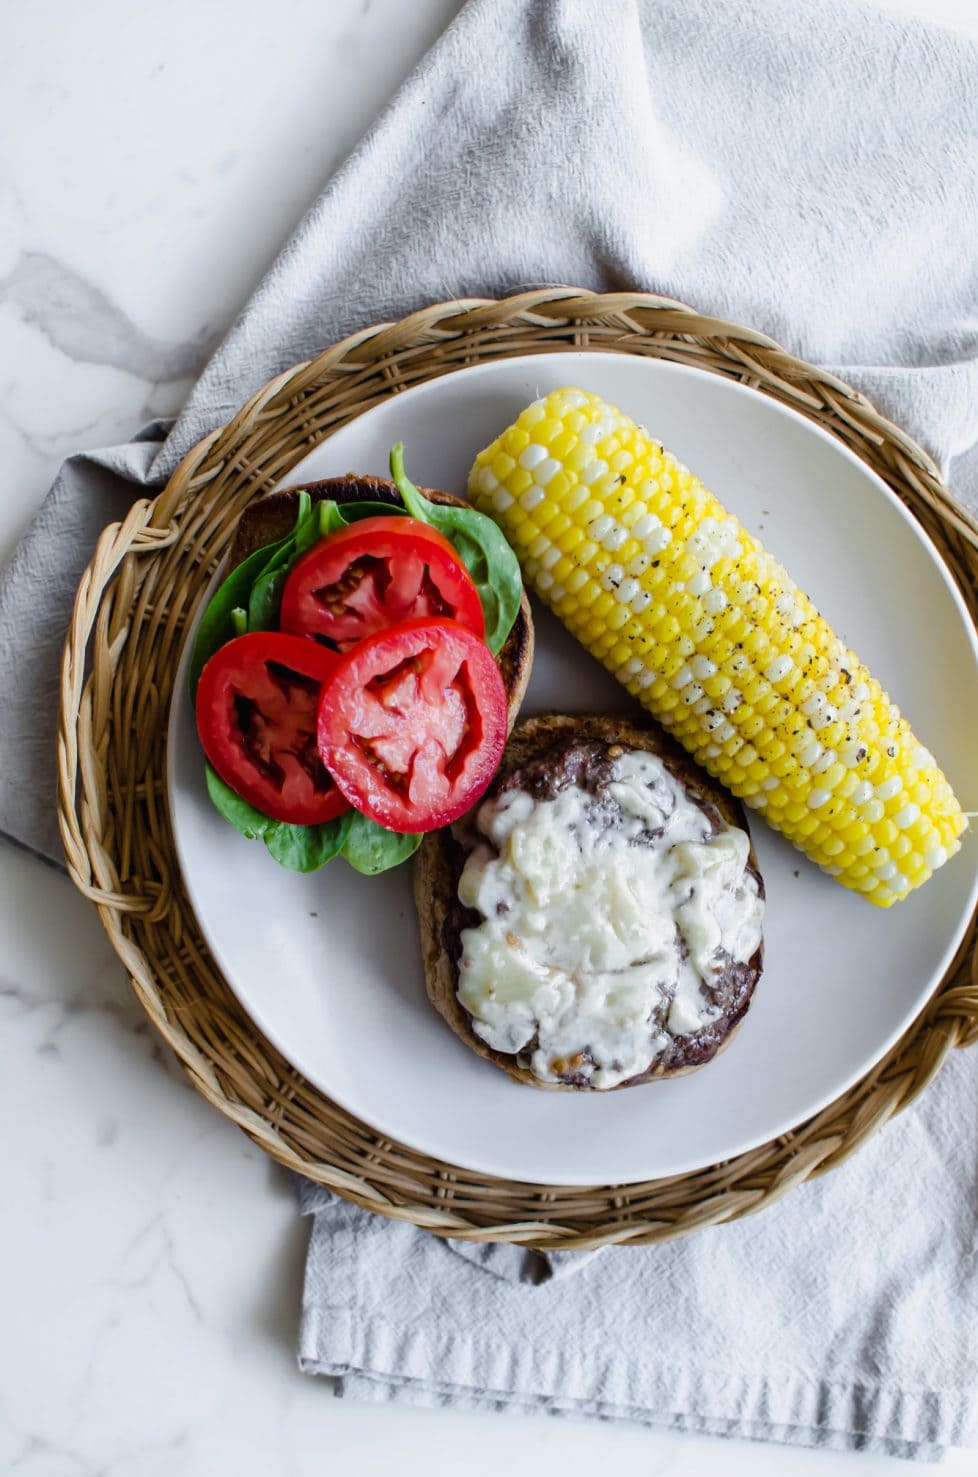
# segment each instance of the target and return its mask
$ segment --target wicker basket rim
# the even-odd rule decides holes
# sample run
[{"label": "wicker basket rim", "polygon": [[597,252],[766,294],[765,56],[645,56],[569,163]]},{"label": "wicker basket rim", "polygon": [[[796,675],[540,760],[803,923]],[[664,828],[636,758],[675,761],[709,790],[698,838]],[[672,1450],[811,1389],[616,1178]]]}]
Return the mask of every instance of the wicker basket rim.
[{"label": "wicker basket rim", "polygon": [[648,293],[597,294],[569,287],[522,293],[507,299],[466,299],[424,308],[399,321],[372,325],[276,377],[254,394],[236,415],[189,450],[159,498],[137,502],[123,521],[107,528],[80,585],[65,650],[58,746],[59,812],[69,873],[95,905],[141,1003],[199,1091],[275,1158],[369,1208],[457,1238],[518,1241],[544,1248],[654,1242],[754,1212],[801,1181],[840,1162],[930,1081],[951,1048],[978,1038],[975,919],[942,986],[896,1048],[846,1095],[793,1133],[724,1164],[669,1180],[624,1187],[533,1186],[481,1176],[386,1141],[315,1092],[258,1034],[209,960],[175,865],[161,771],[168,694],[164,658],[178,643],[245,502],[274,484],[324,436],[401,388],[491,358],[585,347],[689,362],[761,390],[829,428],[884,477],[925,526],[950,564],[972,615],[978,610],[978,520],[954,502],[931,458],[852,387],[789,354],[767,336]]}]

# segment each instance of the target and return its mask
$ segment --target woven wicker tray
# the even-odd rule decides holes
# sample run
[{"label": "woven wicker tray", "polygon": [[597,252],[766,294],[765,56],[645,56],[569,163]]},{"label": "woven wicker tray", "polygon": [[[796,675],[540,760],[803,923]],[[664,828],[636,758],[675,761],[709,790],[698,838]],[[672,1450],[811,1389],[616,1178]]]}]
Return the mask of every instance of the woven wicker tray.
[{"label": "woven wicker tray", "polygon": [[589,1189],[523,1184],[481,1175],[437,1161],[380,1136],[319,1093],[265,1040],[242,1009],[209,955],[183,888],[174,852],[164,788],[167,715],[180,646],[246,502],[270,489],[319,441],[372,406],[411,385],[486,359],[577,348],[666,358],[737,379],[788,404],[836,434],[883,477],[924,526],[953,570],[972,615],[978,612],[978,523],[949,496],[931,459],[852,388],[788,354],[764,335],[698,313],[679,303],[642,293],[599,295],[568,288],[436,305],[396,322],[368,328],[270,382],[233,419],[190,451],[159,498],[136,503],[124,521],[106,528],[79,588],[64,656],[58,747],[60,821],[70,876],[94,903],[144,1009],[198,1090],[274,1158],[369,1209],[443,1234],[474,1240],[507,1240],[552,1250],[657,1242],[758,1211],[807,1178],[836,1166],[928,1084],[951,1048],[978,1041],[978,919],[973,917],[964,942],[937,993],[888,1057],[842,1097],[798,1130],[724,1164],[666,1180]]}]

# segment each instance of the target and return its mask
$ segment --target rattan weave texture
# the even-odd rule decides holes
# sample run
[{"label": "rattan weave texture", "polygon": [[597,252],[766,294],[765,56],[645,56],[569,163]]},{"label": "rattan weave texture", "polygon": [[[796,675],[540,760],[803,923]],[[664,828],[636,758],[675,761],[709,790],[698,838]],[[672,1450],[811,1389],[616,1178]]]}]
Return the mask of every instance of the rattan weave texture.
[{"label": "rattan weave texture", "polygon": [[978,522],[952,499],[930,457],[851,387],[789,354],[765,336],[654,295],[547,288],[500,300],[464,300],[434,305],[399,321],[367,328],[276,378],[253,396],[232,421],[192,448],[159,498],[137,502],[124,520],[105,529],[78,591],[64,655],[58,745],[59,814],[69,873],[93,903],[147,1013],[197,1089],[274,1158],[371,1210],[461,1239],[514,1241],[550,1250],[653,1243],[759,1211],[805,1180],[840,1163],[929,1083],[951,1049],[978,1041],[978,921],[975,917],[938,993],[886,1059],[834,1104],[793,1133],[720,1165],[663,1181],[587,1189],[524,1184],[487,1177],[437,1161],[382,1137],[321,1095],[258,1033],[209,956],[182,885],[171,836],[165,791],[166,722],[180,646],[247,501],[273,488],[313,446],[362,412],[411,385],[488,359],[577,348],[664,358],[735,378],[797,409],[838,436],[883,477],[922,523],[954,572],[973,617],[978,613]]}]

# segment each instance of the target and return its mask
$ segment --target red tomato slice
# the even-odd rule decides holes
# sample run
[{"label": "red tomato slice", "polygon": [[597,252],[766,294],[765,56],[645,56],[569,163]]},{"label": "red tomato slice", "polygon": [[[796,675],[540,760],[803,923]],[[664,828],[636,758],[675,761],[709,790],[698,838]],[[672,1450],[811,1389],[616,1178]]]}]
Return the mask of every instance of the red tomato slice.
[{"label": "red tomato slice", "polygon": [[499,763],[507,735],[507,699],[500,672],[484,642],[456,621],[438,619],[411,621],[369,637],[343,656],[323,690],[319,709],[318,736],[321,758],[352,805],[382,825],[403,832],[427,831],[449,823],[466,810],[484,792]]},{"label": "red tomato slice", "polygon": [[425,617],[454,618],[481,638],[485,632],[484,615],[476,586],[449,541],[439,531],[409,516],[369,517],[327,536],[297,561],[284,584],[279,623],[283,631],[325,638],[340,650],[346,650],[360,640],[404,620]]},{"label": "red tomato slice", "polygon": [[349,807],[320,758],[316,740],[316,719],[321,688],[340,660],[337,654],[314,642],[270,630],[245,634],[228,642],[211,657],[201,673],[196,699],[196,725],[206,756],[221,778],[240,796],[271,818],[304,825],[329,821]]}]

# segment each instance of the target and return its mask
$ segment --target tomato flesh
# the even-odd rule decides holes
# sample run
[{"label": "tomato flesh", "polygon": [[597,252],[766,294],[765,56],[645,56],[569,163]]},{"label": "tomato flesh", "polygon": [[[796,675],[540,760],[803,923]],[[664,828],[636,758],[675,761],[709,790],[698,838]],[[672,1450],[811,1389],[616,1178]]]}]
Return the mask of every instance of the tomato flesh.
[{"label": "tomato flesh", "polygon": [[322,691],[317,724],[321,758],[350,803],[383,826],[406,832],[427,831],[449,823],[469,808],[487,787],[500,761],[507,734],[507,699],[499,668],[482,640],[456,621],[441,619],[409,621],[368,638],[342,657]]},{"label": "tomato flesh", "polygon": [[317,711],[322,687],[340,660],[335,652],[298,636],[269,631],[244,634],[223,645],[210,659],[201,673],[196,699],[196,723],[205,754],[216,772],[235,792],[270,818],[300,824],[314,824],[328,821],[347,809],[349,804],[320,758],[316,736]]},{"label": "tomato flesh", "polygon": [[477,588],[450,542],[436,529],[408,516],[367,517],[324,538],[295,563],[286,581],[281,601],[280,624],[282,631],[323,638],[341,652],[376,632],[410,618],[434,617],[455,619],[482,638],[485,629],[484,616]]}]

